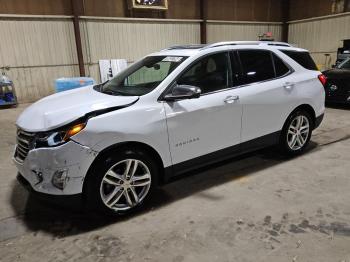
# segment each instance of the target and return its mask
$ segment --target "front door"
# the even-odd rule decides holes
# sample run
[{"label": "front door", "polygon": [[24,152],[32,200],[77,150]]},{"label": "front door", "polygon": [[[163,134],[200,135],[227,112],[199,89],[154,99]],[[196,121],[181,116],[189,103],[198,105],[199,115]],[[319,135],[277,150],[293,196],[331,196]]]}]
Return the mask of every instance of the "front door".
[{"label": "front door", "polygon": [[[232,87],[232,78],[230,60],[229,56],[227,52],[223,52],[207,56],[196,62],[186,70],[177,81],[177,84],[197,86],[201,88],[202,92],[200,98],[183,100],[172,102],[164,102],[164,106],[166,114],[168,130],[170,150],[173,164],[176,167],[183,165],[183,170],[190,166],[199,164],[203,161],[209,161],[215,158],[215,153],[222,154],[228,149],[240,143],[242,108],[239,99],[238,90]],[[198,158],[202,156],[206,156],[203,158]]]}]

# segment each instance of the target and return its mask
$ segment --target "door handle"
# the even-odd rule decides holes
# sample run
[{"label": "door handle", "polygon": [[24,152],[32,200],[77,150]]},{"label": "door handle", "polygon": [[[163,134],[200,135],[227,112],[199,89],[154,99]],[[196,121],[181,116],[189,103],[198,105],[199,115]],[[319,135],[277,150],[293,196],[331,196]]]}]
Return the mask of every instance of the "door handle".
[{"label": "door handle", "polygon": [[224,100],[224,102],[230,104],[235,102],[235,101],[239,100],[239,96],[235,95],[237,96],[227,96]]},{"label": "door handle", "polygon": [[286,82],[283,86],[285,89],[289,91],[293,89],[295,84],[296,83],[290,82]]}]

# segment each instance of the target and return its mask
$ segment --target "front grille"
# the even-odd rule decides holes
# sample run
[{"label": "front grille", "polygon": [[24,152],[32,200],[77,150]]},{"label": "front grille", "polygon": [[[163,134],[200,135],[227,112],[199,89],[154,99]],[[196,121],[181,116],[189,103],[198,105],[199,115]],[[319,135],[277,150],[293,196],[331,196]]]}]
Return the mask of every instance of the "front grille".
[{"label": "front grille", "polygon": [[16,148],[15,157],[18,161],[23,162],[27,156],[29,151],[34,148],[34,142],[35,134],[33,133],[26,132],[20,129],[18,129],[17,132],[17,144]]}]

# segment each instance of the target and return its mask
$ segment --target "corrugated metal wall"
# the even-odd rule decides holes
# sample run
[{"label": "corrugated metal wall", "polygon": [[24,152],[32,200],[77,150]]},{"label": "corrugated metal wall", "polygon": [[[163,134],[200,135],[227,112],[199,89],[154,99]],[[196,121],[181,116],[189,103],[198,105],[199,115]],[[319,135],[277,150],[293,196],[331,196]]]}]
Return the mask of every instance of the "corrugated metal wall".
[{"label": "corrugated metal wall", "polygon": [[28,102],[53,93],[53,79],[64,76],[73,76],[79,74],[77,63],[73,26],[70,18],[61,17],[52,19],[27,18],[23,19],[3,17],[0,20],[0,33],[1,37],[0,52],[0,66],[10,66],[11,70],[7,72],[15,84],[19,101],[24,102]]},{"label": "corrugated metal wall", "polygon": [[[70,16],[55,17],[51,16],[42,17],[32,16],[20,17],[2,16],[0,20],[0,33],[2,37],[0,49],[0,66],[10,66],[10,71],[6,72],[14,82],[20,102],[31,102],[54,92],[54,79],[61,77],[79,76],[79,71],[77,59],[73,24]],[[121,19],[83,18],[80,24],[84,56],[86,64],[86,74],[92,76],[96,81],[100,81],[98,63],[98,59],[125,58],[130,63],[151,52],[159,50],[172,45],[183,44],[199,43],[200,39],[199,22],[194,20],[185,20],[181,21],[173,20]]]},{"label": "corrugated metal wall", "polygon": [[[115,58],[126,58],[128,62],[132,62],[149,53],[155,51],[165,48],[172,45],[183,44],[191,44],[200,43],[200,32],[199,21],[173,20],[161,20],[161,21],[142,19],[129,20],[115,19],[101,19],[85,18],[81,23],[84,50],[86,51],[84,60],[88,62],[87,66],[90,75],[97,79],[99,74],[98,63],[98,59]],[[257,40],[259,35],[271,31],[276,40],[280,40],[282,27],[281,23],[258,23],[240,22],[234,23],[230,22],[222,23],[216,23],[212,21],[208,23],[207,31],[208,37],[208,42],[214,42],[230,40]]]},{"label": "corrugated metal wall", "polygon": [[[307,49],[310,51],[318,66],[322,69],[326,68],[335,63],[336,59],[337,49],[342,46],[342,39],[350,39],[350,13],[339,15],[301,21],[290,22],[289,29],[289,42],[299,47]],[[331,61],[325,62],[325,54],[331,54]]]},{"label": "corrugated metal wall", "polygon": [[121,58],[127,59],[129,63],[134,61],[152,52],[163,49],[172,45],[183,44],[191,44],[200,42],[200,30],[198,21],[183,20],[183,21],[172,20],[126,19],[104,19],[84,18],[81,22],[82,38],[84,53],[84,59],[87,63],[87,73],[99,81],[99,75],[98,60],[102,59]]},{"label": "corrugated metal wall", "polygon": [[280,41],[282,32],[282,23],[273,23],[275,22],[267,23],[263,22],[259,23],[243,22],[219,22],[209,21],[207,28],[207,39],[209,43],[224,41],[247,40],[258,40],[258,36],[263,34],[267,32],[272,32],[275,40]]},{"label": "corrugated metal wall", "polygon": [[[79,72],[76,51],[73,24],[70,16],[51,17],[39,17],[33,16],[19,17],[1,16],[0,21],[0,33],[2,40],[0,51],[0,66],[10,66],[9,76],[13,79],[17,89],[18,97],[20,102],[31,102],[54,92],[54,79],[61,77],[79,76]],[[177,20],[110,18],[82,17],[80,23],[84,57],[86,65],[86,73],[99,82],[98,59],[125,58],[129,63],[151,52],[159,50],[172,45],[200,43],[200,26],[198,20]],[[281,23],[268,23],[228,22],[220,23],[208,22],[208,42],[231,40],[256,40],[259,35],[268,31],[272,31],[277,41],[281,39]]]},{"label": "corrugated metal wall", "polygon": [[[10,66],[8,74],[13,80],[16,86],[17,94],[20,102],[31,102],[54,92],[54,79],[61,77],[79,76],[73,25],[71,17],[65,16],[38,17],[34,16],[18,17],[0,17],[0,35],[7,36],[2,38],[0,53],[0,66]],[[191,44],[200,42],[200,30],[199,21],[193,20],[163,20],[104,18],[83,17],[80,23],[84,56],[86,64],[86,73],[98,81],[100,80],[99,75],[98,60],[112,58],[125,58],[128,62],[132,62],[149,53],[175,44]],[[256,40],[258,35],[269,31],[273,32],[278,41],[281,37],[281,25],[274,23],[208,23],[208,42],[231,40]]]}]

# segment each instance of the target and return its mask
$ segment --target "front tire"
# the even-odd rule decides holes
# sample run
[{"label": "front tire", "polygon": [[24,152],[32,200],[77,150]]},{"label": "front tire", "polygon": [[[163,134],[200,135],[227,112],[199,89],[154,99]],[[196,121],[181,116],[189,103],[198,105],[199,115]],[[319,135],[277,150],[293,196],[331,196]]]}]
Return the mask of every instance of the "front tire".
[{"label": "front tire", "polygon": [[286,154],[290,156],[294,156],[302,154],[308,145],[312,134],[313,126],[313,122],[311,117],[308,112],[303,110],[299,110],[291,114],[287,120],[282,131],[280,139],[280,147],[282,151]]},{"label": "front tire", "polygon": [[158,168],[154,160],[141,150],[135,149],[126,149],[118,151],[111,151],[105,154],[89,171],[87,183],[85,187],[85,194],[86,204],[88,208],[112,215],[120,215],[129,213],[141,207],[151,194],[156,183],[158,175]]}]

